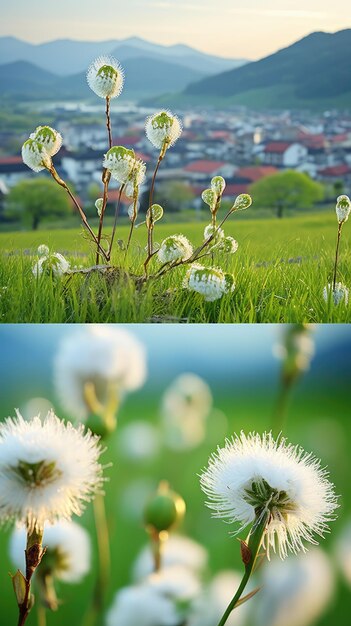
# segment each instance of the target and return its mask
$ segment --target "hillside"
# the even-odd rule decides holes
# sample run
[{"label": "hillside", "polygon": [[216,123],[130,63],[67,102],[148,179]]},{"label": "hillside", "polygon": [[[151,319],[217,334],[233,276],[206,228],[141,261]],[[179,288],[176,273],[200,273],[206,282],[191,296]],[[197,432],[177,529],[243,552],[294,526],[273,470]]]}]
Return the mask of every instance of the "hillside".
[{"label": "hillside", "polygon": [[[184,91],[184,97],[190,99],[202,97],[227,99],[239,104],[257,105],[262,100],[265,106],[279,107],[276,97],[279,93],[284,97],[284,105],[301,106],[322,101],[338,102],[341,98],[347,104],[348,100],[346,96],[351,95],[351,76],[349,58],[349,52],[351,45],[351,28],[334,34],[319,32],[313,33],[290,46],[260,60],[236,69],[224,72],[189,85]],[[351,98],[348,105],[351,107]]]}]

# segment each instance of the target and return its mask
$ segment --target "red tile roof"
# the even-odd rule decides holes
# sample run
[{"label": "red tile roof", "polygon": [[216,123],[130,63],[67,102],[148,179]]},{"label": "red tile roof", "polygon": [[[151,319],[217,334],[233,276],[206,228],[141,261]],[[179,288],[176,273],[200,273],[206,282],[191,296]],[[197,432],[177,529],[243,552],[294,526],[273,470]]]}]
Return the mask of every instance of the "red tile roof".
[{"label": "red tile roof", "polygon": [[256,166],[252,167],[245,167],[238,169],[235,173],[235,177],[249,179],[252,183],[262,178],[276,173],[278,169],[272,166]]},{"label": "red tile roof", "polygon": [[269,142],[265,147],[265,152],[283,154],[292,144],[288,142]]},{"label": "red tile roof", "polygon": [[206,173],[210,174],[214,172],[224,166],[229,164],[222,161],[199,160],[191,163],[187,165],[184,169],[185,171],[189,172],[202,173]]},{"label": "red tile roof", "polygon": [[21,156],[7,156],[3,157],[0,157],[0,164],[15,164],[23,162]]},{"label": "red tile roof", "polygon": [[319,171],[319,174],[323,176],[328,176],[332,177],[341,176],[348,174],[351,174],[351,167],[346,164],[339,164],[341,165],[331,166]]}]

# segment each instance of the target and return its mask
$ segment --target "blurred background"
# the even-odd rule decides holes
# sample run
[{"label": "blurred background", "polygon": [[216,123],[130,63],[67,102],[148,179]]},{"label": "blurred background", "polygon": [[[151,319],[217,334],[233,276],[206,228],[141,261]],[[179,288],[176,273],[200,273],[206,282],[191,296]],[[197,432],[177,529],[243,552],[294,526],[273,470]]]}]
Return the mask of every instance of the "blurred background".
[{"label": "blurred background", "polygon": [[[186,501],[187,512],[180,531],[204,545],[208,551],[210,576],[223,569],[240,569],[239,543],[229,535],[230,528],[220,520],[211,519],[197,475],[206,464],[210,453],[236,431],[256,429],[261,432],[271,428],[280,388],[283,348],[290,327],[281,325],[226,326],[118,325],[126,329],[145,346],[147,358],[147,378],[143,387],[125,397],[118,415],[118,427],[107,443],[102,462],[114,464],[106,470],[106,505],[111,536],[113,573],[108,592],[108,605],[118,588],[131,582],[132,565],[140,550],[149,541],[142,522],[143,506],[160,481],[165,478]],[[323,626],[336,623],[340,626],[349,625],[350,590],[343,574],[345,567],[336,556],[336,544],[351,518],[351,497],[349,489],[351,428],[350,412],[351,328],[347,325],[320,325],[308,329],[310,366],[294,382],[287,409],[288,420],[285,432],[291,442],[301,445],[321,458],[323,466],[328,465],[337,493],[341,494],[339,516],[322,546],[328,553],[336,589],[323,614],[313,623]],[[54,383],[54,361],[62,341],[85,329],[79,326],[37,325],[9,325],[0,329],[0,377],[2,384],[0,419],[13,415],[16,407],[27,418],[53,407],[59,417],[68,418],[59,402]],[[97,556],[94,549],[92,570],[80,585],[60,585],[58,595],[63,601],[58,613],[48,615],[48,624],[79,623],[92,589]],[[8,572],[15,570],[8,557],[8,541],[11,529],[0,529],[0,624],[15,624],[16,608]],[[199,394],[199,401],[187,415],[182,410],[177,423],[177,399],[183,394],[189,405],[192,391]],[[88,507],[81,521],[95,542],[92,507]],[[28,621],[29,625],[37,623],[34,610]]]}]

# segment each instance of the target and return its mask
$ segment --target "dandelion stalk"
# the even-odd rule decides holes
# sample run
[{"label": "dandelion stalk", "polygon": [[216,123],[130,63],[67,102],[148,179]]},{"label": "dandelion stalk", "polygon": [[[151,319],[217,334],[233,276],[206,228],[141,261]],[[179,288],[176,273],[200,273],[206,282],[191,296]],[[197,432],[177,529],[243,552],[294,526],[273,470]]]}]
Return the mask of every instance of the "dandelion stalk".
[{"label": "dandelion stalk", "polygon": [[[104,186],[103,197],[103,201],[100,216],[98,234],[98,244],[100,245],[102,234],[104,216],[106,208],[108,196],[108,187],[111,176],[110,172],[104,167],[102,177],[102,181]],[[109,150],[112,146],[112,132],[111,128],[110,107],[110,97],[106,95],[106,125],[108,134],[108,138]],[[99,249],[97,249],[96,260],[96,264],[98,265],[100,256]]]},{"label": "dandelion stalk", "polygon": [[149,199],[148,216],[148,221],[147,226],[148,230],[147,251],[147,257],[144,263],[144,268],[145,276],[147,276],[147,266],[151,259],[154,254],[153,249],[153,235],[154,223],[151,209],[153,202],[153,198],[156,179],[159,168],[162,161],[164,157],[166,152],[167,146],[166,141],[161,149],[153,175],[151,184],[150,189]]},{"label": "dandelion stalk", "polygon": [[72,200],[78,211],[82,220],[84,227],[86,228],[97,247],[100,252],[107,262],[109,260],[105,251],[101,246],[95,234],[91,228],[89,224],[86,216],[83,210],[79,204],[77,200],[70,190],[68,186],[63,179],[61,179],[53,165],[50,166],[52,167],[48,168],[50,173],[54,179],[60,186],[64,188]]},{"label": "dandelion stalk", "polygon": [[259,552],[263,539],[265,531],[270,515],[270,511],[265,511],[254,524],[251,530],[247,544],[245,544],[245,550],[242,551],[242,556],[245,568],[244,574],[240,584],[237,590],[217,626],[224,626],[232,612],[238,604],[254,570]]},{"label": "dandelion stalk", "polygon": [[41,529],[35,529],[31,530],[28,530],[25,554],[26,570],[25,578],[19,570],[13,578],[13,583],[18,605],[19,612],[18,619],[18,626],[23,626],[25,623],[32,607],[33,603],[33,598],[31,594],[31,580],[36,570],[40,563],[45,551],[42,546],[43,530]]},{"label": "dandelion stalk", "polygon": [[106,98],[106,111],[105,109],[106,117],[106,125],[108,134],[109,150],[112,146],[112,134],[111,127],[110,108],[110,98],[108,95]]},{"label": "dandelion stalk", "polygon": [[114,240],[117,224],[118,217],[120,208],[122,194],[125,187],[125,183],[120,186],[118,198],[115,211],[114,221],[113,225],[111,238],[109,247],[107,255],[108,259],[109,261],[111,257],[112,248]]},{"label": "dandelion stalk", "polygon": [[334,265],[333,282],[333,290],[335,290],[336,286],[337,274],[337,270],[338,260],[340,241],[341,237],[342,227],[344,222],[339,222],[338,224],[337,241],[336,246],[335,261]]},{"label": "dandelion stalk", "polygon": [[46,626],[47,622],[46,617],[46,610],[44,606],[43,605],[39,603],[37,607],[37,620],[38,626]]}]

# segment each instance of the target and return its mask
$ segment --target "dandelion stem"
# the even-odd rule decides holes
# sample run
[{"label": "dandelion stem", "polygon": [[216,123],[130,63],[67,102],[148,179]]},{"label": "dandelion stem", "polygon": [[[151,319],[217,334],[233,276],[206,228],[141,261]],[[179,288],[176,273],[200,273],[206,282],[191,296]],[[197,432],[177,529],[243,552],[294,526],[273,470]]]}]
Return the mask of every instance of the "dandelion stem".
[{"label": "dandelion stem", "polygon": [[97,494],[94,500],[94,514],[98,545],[99,563],[99,570],[97,583],[94,596],[94,602],[99,614],[103,609],[106,590],[108,584],[110,573],[110,558],[109,535],[108,526],[106,516],[105,504],[103,495]]},{"label": "dandelion stem", "polygon": [[46,610],[44,606],[40,603],[38,603],[37,608],[37,620],[38,626],[46,626]]},{"label": "dandelion stem", "polygon": [[111,127],[110,108],[110,98],[106,96],[106,124],[108,133],[109,149],[111,149],[112,145],[112,134]]},{"label": "dandelion stem", "polygon": [[263,537],[269,518],[270,513],[266,510],[254,524],[251,530],[247,546],[249,553],[249,558],[245,565],[245,571],[241,583],[218,624],[218,626],[224,626],[226,623],[231,613],[238,604],[254,569],[259,551],[262,543]]},{"label": "dandelion stem", "polygon": [[112,232],[111,239],[107,255],[108,260],[110,260],[112,248],[116,230],[117,222],[118,217],[120,208],[122,194],[125,187],[125,183],[120,186],[118,198],[116,206],[114,220]]},{"label": "dandelion stem", "polygon": [[99,264],[99,258],[100,256],[99,249],[102,235],[103,223],[105,213],[108,197],[108,187],[111,175],[105,168],[102,175],[102,179],[104,187],[103,196],[103,202],[102,204],[99,225],[97,240],[96,264]]},{"label": "dandelion stem", "polygon": [[107,255],[99,243],[97,238],[95,234],[88,223],[87,218],[83,210],[63,179],[61,179],[53,165],[52,165],[49,170],[50,173],[56,182],[62,187],[63,187],[70,197],[77,209],[79,213],[82,220],[84,226],[88,231],[91,237],[97,246],[106,261],[108,261]]},{"label": "dandelion stem", "polygon": [[25,591],[22,603],[18,603],[19,612],[18,621],[18,626],[23,626],[25,623],[32,607],[31,586],[31,581],[32,577],[40,563],[45,551],[42,547],[43,530],[39,530],[27,531],[27,540],[25,553],[26,569],[26,573],[24,579]]},{"label": "dandelion stem", "polygon": [[338,257],[339,253],[339,249],[341,234],[343,223],[344,222],[342,222],[338,224],[337,242],[336,247],[335,262],[334,266],[333,283],[333,290],[334,292],[336,286],[337,272]]},{"label": "dandelion stem", "polygon": [[165,151],[164,146],[161,150],[153,175],[151,184],[150,188],[147,226],[148,228],[147,257],[144,264],[145,275],[147,275],[147,266],[149,262],[153,255],[153,218],[151,208],[153,203],[153,199],[156,177],[161,163],[165,155]]}]

